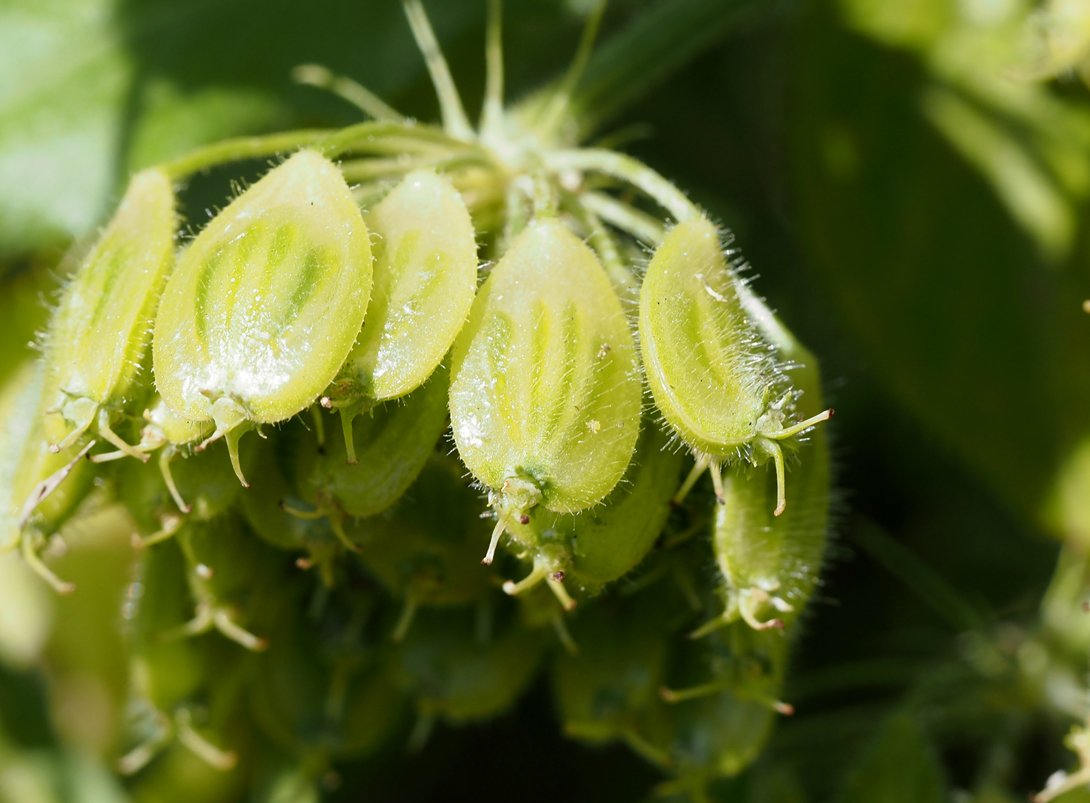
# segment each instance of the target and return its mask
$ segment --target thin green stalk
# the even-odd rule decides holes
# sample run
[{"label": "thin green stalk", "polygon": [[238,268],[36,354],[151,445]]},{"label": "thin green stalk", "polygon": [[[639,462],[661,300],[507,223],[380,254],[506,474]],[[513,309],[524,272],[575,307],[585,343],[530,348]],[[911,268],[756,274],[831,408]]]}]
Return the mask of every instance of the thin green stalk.
[{"label": "thin green stalk", "polygon": [[365,152],[398,153],[408,150],[433,149],[440,147],[451,149],[480,149],[454,138],[434,127],[408,122],[368,121],[341,129],[310,129],[228,139],[199,148],[159,166],[172,180],[181,181],[197,173],[222,165],[245,160],[271,157],[305,147],[315,147],[332,159],[354,151]]},{"label": "thin green stalk", "polygon": [[335,74],[324,66],[315,64],[304,64],[293,69],[292,77],[298,83],[329,91],[356,107],[375,120],[397,122],[404,122],[406,118],[386,103],[373,92],[352,79]]},{"label": "thin green stalk", "polygon": [[628,234],[642,243],[654,246],[660,244],[665,235],[665,227],[658,219],[616,199],[604,193],[587,192],[582,195],[582,203],[585,208],[607,224]]},{"label": "thin green stalk", "polygon": [[223,164],[257,158],[270,157],[316,143],[334,133],[330,130],[315,129],[290,131],[274,134],[243,137],[224,140],[202,147],[182,156],[164,163],[159,166],[174,181],[184,180],[193,175]]},{"label": "thin green stalk", "polygon": [[649,90],[686,65],[729,33],[780,12],[784,5],[763,0],[664,0],[636,14],[628,28],[613,37],[594,53],[577,90],[571,96],[571,111],[579,126],[580,142],[647,94]]},{"label": "thin green stalk", "polygon": [[574,170],[598,172],[622,180],[638,189],[665,209],[679,222],[700,214],[699,209],[676,187],[660,174],[632,157],[611,151],[595,149],[576,149],[548,153],[545,158],[547,165],[555,171]]},{"label": "thin green stalk", "polygon": [[489,0],[486,36],[486,77],[485,94],[480,122],[482,137],[487,140],[497,135],[502,124],[504,83],[504,68],[502,48],[502,0]]},{"label": "thin green stalk", "polygon": [[585,70],[591,55],[605,9],[607,0],[598,0],[587,19],[575,56],[569,68],[550,98],[543,113],[539,129],[542,139],[549,139],[561,124],[570,108],[572,96]]},{"label": "thin green stalk", "polygon": [[480,157],[474,154],[467,155],[438,152],[413,158],[398,156],[383,158],[368,158],[345,161],[340,166],[345,180],[351,183],[370,181],[380,178],[396,177],[418,169],[431,168],[444,171],[462,166],[482,163]]},{"label": "thin green stalk", "polygon": [[404,10],[418,46],[424,58],[438,97],[444,129],[460,139],[471,139],[474,134],[447,63],[420,0],[402,0]]}]

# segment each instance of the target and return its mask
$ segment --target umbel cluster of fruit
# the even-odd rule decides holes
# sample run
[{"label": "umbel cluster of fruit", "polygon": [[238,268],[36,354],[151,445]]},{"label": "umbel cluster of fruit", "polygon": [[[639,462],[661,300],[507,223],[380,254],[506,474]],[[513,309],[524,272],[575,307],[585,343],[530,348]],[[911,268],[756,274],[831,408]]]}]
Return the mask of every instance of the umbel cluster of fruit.
[{"label": "umbel cluster of fruit", "polygon": [[[741,770],[757,755],[777,712],[791,632],[816,582],[827,532],[829,473],[817,363],[739,277],[713,223],[659,175],[621,154],[518,135],[527,118],[486,113],[480,132],[470,129],[456,101],[443,92],[443,129],[407,122],[383,105],[373,121],[320,136],[310,134],[179,248],[175,184],[211,163],[282,151],[283,139],[241,141],[135,175],[112,219],[66,284],[43,341],[43,360],[7,391],[6,526],[11,543],[59,592],[72,589],[44,563],[41,550],[92,497],[108,496],[126,507],[139,528],[137,571],[124,612],[133,665],[134,748],[121,757],[122,770],[136,772],[174,739],[219,767],[261,750],[288,751],[317,767],[367,753],[439,720],[451,725],[502,714],[541,672],[547,672],[564,732],[589,742],[623,741],[688,787]],[[431,30],[410,1],[410,20],[425,45]],[[666,220],[646,212],[646,198],[670,212]],[[434,71],[446,68],[434,47],[426,48]]]}]

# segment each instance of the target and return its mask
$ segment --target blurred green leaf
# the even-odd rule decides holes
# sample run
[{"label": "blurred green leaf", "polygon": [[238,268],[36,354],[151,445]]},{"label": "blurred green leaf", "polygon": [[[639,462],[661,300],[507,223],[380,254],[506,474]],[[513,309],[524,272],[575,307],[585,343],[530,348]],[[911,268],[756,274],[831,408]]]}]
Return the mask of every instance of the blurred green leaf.
[{"label": "blurred green leaf", "polygon": [[[1077,267],[1087,256],[1071,250],[1059,271],[1019,226],[1016,213],[978,167],[982,162],[1013,170],[1017,164],[987,150],[997,143],[977,137],[951,110],[985,120],[912,53],[887,49],[836,26],[828,16],[816,17],[800,38],[793,109],[793,175],[804,247],[823,275],[837,314],[867,355],[878,380],[1006,503],[1026,517],[1044,518],[1057,470],[1087,424],[1090,390],[1084,356],[1090,352],[1090,326],[1080,310],[1086,272]],[[1023,208],[1037,215],[1057,206],[1073,219],[1086,215],[1070,196],[1040,194]],[[934,126],[936,115],[962,138],[956,146]],[[1036,184],[1011,181],[1028,200]],[[963,149],[979,147],[979,160],[966,160]],[[1063,174],[1078,186],[1080,180],[1069,171]],[[1035,124],[1042,129],[1054,124],[1043,119]],[[1054,530],[1066,529],[1052,516]]]},{"label": "blurred green leaf", "polygon": [[[87,0],[78,4],[60,0],[14,0],[0,5],[0,71],[9,78],[0,84],[0,258],[35,252],[86,232],[103,217],[130,171],[217,138],[294,126],[313,115],[346,122],[355,115],[343,103],[291,83],[290,72],[299,63],[318,61],[368,81],[379,92],[401,91],[421,74],[422,64],[411,42],[398,3],[372,1],[355,4],[326,0],[306,4],[252,0],[173,2],[166,0]],[[459,14],[445,8],[435,15],[442,36],[451,37],[480,21],[483,4],[474,3]]]},{"label": "blurred green leaf", "polygon": [[847,779],[841,803],[942,803],[947,799],[938,761],[914,719],[904,715],[895,715],[884,724],[866,749]]}]

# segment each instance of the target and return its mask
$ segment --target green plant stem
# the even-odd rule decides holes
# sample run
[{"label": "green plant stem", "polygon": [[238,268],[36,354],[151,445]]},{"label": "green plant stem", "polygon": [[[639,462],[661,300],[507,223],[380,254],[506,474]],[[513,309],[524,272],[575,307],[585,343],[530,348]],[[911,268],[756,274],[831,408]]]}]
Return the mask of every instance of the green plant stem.
[{"label": "green plant stem", "polygon": [[574,170],[598,172],[631,184],[665,209],[679,222],[700,215],[700,210],[680,190],[660,174],[633,158],[616,152],[598,149],[577,149],[551,152],[545,156],[546,164],[554,171]]},{"label": "green plant stem", "polygon": [[633,103],[646,96],[650,89],[687,64],[730,32],[775,13],[779,5],[765,0],[664,0],[638,13],[627,28],[612,37],[592,55],[578,87],[571,94],[570,110],[579,127],[579,140],[583,140]]},{"label": "green plant stem", "polygon": [[195,150],[176,159],[163,163],[159,166],[173,181],[180,181],[200,172],[220,165],[249,159],[267,157],[306,146],[330,136],[333,131],[317,129],[292,131],[273,134],[227,139]]},{"label": "green plant stem", "polygon": [[432,150],[441,149],[485,152],[479,146],[454,139],[435,127],[416,124],[385,121],[369,121],[340,129],[309,129],[230,139],[208,145],[158,166],[173,180],[179,181],[210,168],[239,161],[273,156],[305,147],[315,147],[330,159],[354,152],[401,153],[407,150]]},{"label": "green plant stem", "polygon": [[602,221],[630,235],[639,241],[647,245],[657,246],[665,236],[665,229],[662,223],[656,218],[630,206],[604,193],[588,192],[582,195],[581,202],[584,207]]},{"label": "green plant stem", "polygon": [[397,122],[405,122],[405,117],[386,103],[374,93],[354,80],[335,74],[325,67],[317,64],[304,64],[294,69],[292,76],[298,83],[329,91],[351,104],[375,120]]}]

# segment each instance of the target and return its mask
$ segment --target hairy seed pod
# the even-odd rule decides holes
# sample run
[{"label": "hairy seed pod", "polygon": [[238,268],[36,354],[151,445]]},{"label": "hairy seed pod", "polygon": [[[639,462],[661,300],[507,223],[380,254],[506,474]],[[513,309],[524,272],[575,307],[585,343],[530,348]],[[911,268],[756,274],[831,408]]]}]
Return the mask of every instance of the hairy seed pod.
[{"label": "hairy seed pod", "polygon": [[89,429],[119,449],[142,460],[147,458],[114,433],[112,425],[134,398],[141,401],[151,377],[140,377],[148,369],[145,358],[155,306],[173,262],[175,228],[174,195],[170,180],[162,171],[151,169],[134,175],[115,215],[67,285],[52,318],[44,344],[46,437],[57,451],[72,445]]},{"label": "hairy seed pod", "polygon": [[380,654],[366,644],[371,635],[363,631],[371,616],[374,599],[364,594],[331,592],[316,585],[307,573],[297,572],[294,577],[284,577],[278,585],[262,588],[255,609],[261,613],[259,623],[269,634],[270,651],[256,658],[256,668],[249,691],[253,717],[265,734],[290,753],[301,753],[313,759],[360,756],[375,750],[397,733],[408,712],[405,698],[398,691]]},{"label": "hairy seed pod", "polygon": [[556,512],[577,512],[602,501],[617,484],[630,462],[639,429],[641,398],[634,343],[620,303],[596,255],[557,219],[540,219],[527,225],[494,269],[476,299],[470,319],[453,349],[450,407],[454,437],[461,459],[487,489],[499,517],[485,561],[489,563],[505,527],[526,517],[537,506]]},{"label": "hairy seed pod", "polygon": [[479,721],[497,716],[508,710],[531,681],[540,663],[544,642],[540,633],[519,626],[514,618],[495,628],[489,621],[492,612],[484,601],[475,608],[432,609],[421,611],[413,628],[395,651],[396,676],[413,691],[419,712],[424,716],[439,717],[451,724]]},{"label": "hairy seed pod", "polygon": [[0,548],[20,548],[26,563],[59,593],[70,593],[74,587],[58,578],[44,563],[38,554],[47,539],[61,530],[92,489],[90,465],[83,458],[94,442],[79,448],[72,446],[57,453],[48,446],[44,434],[44,420],[40,415],[44,385],[44,374],[39,365],[28,363],[4,386],[0,407],[4,414],[0,431]]},{"label": "hairy seed pod", "polygon": [[681,455],[667,450],[667,438],[652,424],[641,434],[633,460],[624,478],[601,505],[573,515],[536,510],[529,515],[529,524],[510,524],[509,533],[533,565],[530,575],[518,583],[505,583],[504,590],[515,595],[544,579],[557,592],[561,576],[565,585],[592,594],[636,568],[660,535],[671,508],[670,501],[677,487],[682,461]]},{"label": "hairy seed pod", "polygon": [[209,521],[197,521],[189,517],[178,530],[176,538],[187,563],[187,576],[195,606],[195,615],[185,627],[187,634],[196,635],[215,630],[228,639],[249,650],[262,651],[267,645],[267,641],[244,628],[256,614],[250,603],[253,589],[268,581],[269,576],[278,576],[286,562],[281,553],[271,549],[250,533],[237,515],[222,515]]},{"label": "hairy seed pod", "polygon": [[342,410],[350,462],[355,462],[354,445],[349,433],[352,418],[379,402],[404,396],[425,382],[448,351],[467,317],[476,291],[477,257],[474,229],[464,202],[447,180],[425,170],[410,174],[364,217],[373,236],[374,282],[364,327],[355,346],[322,403]]},{"label": "hairy seed pod", "polygon": [[637,725],[624,735],[632,748],[678,777],[678,786],[707,783],[718,777],[736,775],[755,760],[767,740],[777,713],[788,714],[793,709],[780,701],[788,642],[779,632],[758,632],[735,626],[700,641],[686,641],[670,650],[671,664],[666,677],[673,687],[661,689],[661,698],[642,710]]},{"label": "hairy seed pod", "polygon": [[438,370],[427,383],[403,399],[391,400],[373,409],[358,420],[351,436],[354,442],[353,452],[360,458],[358,464],[346,461],[345,444],[335,438],[319,446],[312,434],[299,428],[293,431],[292,446],[297,457],[292,466],[294,482],[304,500],[313,507],[315,513],[328,516],[335,527],[340,527],[345,517],[367,517],[382,512],[404,494],[422,469],[446,426],[448,377],[446,370]]},{"label": "hairy seed pod", "polygon": [[127,709],[138,743],[118,761],[118,770],[127,775],[139,771],[175,738],[215,769],[224,770],[234,767],[238,755],[215,745],[228,742],[220,733],[225,722],[219,720],[212,741],[195,727],[193,710],[208,712],[210,702],[212,708],[234,707],[237,683],[243,664],[240,652],[217,640],[186,638],[187,617],[193,612],[186,579],[186,562],[177,544],[169,543],[143,552],[123,607],[125,643],[131,658],[130,666],[132,698]]},{"label": "hairy seed pod", "polygon": [[474,545],[482,533],[478,495],[470,490],[461,475],[464,470],[455,459],[434,453],[414,485],[408,490],[391,514],[361,521],[359,540],[364,544],[359,559],[391,594],[403,601],[404,608],[393,633],[394,640],[400,640],[408,631],[419,607],[463,605],[481,598],[493,588],[492,575],[474,555]]},{"label": "hairy seed pod", "polygon": [[142,553],[136,569],[136,575],[128,590],[124,610],[126,644],[134,659],[134,678],[138,692],[160,711],[169,711],[177,704],[193,697],[202,684],[205,667],[199,650],[194,648],[192,639],[170,637],[184,627],[192,613],[192,603],[186,578],[186,562],[177,544],[169,543]]},{"label": "hairy seed pod", "polygon": [[740,281],[728,267],[715,227],[704,217],[695,217],[677,224],[666,236],[650,262],[641,288],[639,325],[642,354],[649,387],[663,417],[698,457],[692,480],[706,467],[710,468],[718,497],[722,500],[720,466],[741,456],[756,464],[770,458],[774,461],[778,485],[776,516],[785,510],[783,441],[830,417],[830,410],[794,425],[785,425],[785,419],[793,413],[792,396],[767,343],[750,320],[739,298]]},{"label": "hairy seed pod", "polygon": [[617,739],[636,725],[638,714],[648,706],[657,704],[665,666],[669,617],[675,613],[663,604],[660,594],[643,593],[627,599],[609,600],[581,611],[572,621],[572,637],[580,648],[577,654],[560,653],[554,663],[552,677],[553,693],[565,733],[586,742],[603,743]]},{"label": "hairy seed pod", "polygon": [[163,294],[155,326],[153,350],[156,387],[167,405],[179,416],[194,421],[213,421],[216,429],[205,443],[226,436],[238,477],[246,484],[237,462],[237,440],[245,426],[275,423],[290,418],[310,405],[332,381],[351,350],[362,324],[371,288],[371,256],[367,228],[337,167],[316,152],[302,150],[274,169],[223,209],[183,252]]},{"label": "hairy seed pod", "polygon": [[[776,481],[766,473],[739,466],[731,469],[724,480],[724,504],[716,510],[714,533],[715,554],[724,582],[725,609],[720,622],[727,623],[740,618],[754,628],[782,627],[796,620],[812,594],[820,572],[827,537],[830,500],[830,460],[825,428],[817,428],[811,435],[802,459],[788,471],[794,494],[792,504],[779,518],[770,514],[776,495]],[[815,358],[796,343],[782,353],[800,366],[791,372],[794,383],[802,394],[801,401],[816,410],[822,406],[820,377]]]}]

